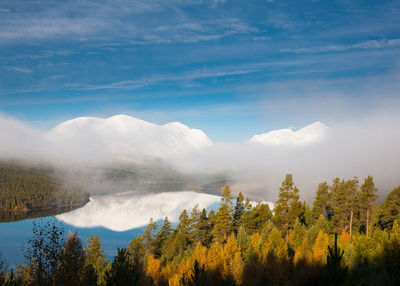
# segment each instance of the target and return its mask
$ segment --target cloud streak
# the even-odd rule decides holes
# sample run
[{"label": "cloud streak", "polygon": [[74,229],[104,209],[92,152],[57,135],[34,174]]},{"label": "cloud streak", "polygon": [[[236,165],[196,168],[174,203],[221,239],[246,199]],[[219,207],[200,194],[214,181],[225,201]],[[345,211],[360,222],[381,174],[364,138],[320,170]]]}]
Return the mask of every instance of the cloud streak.
[{"label": "cloud streak", "polygon": [[314,47],[296,48],[285,48],[280,50],[281,52],[288,53],[319,53],[338,52],[342,52],[359,49],[364,50],[379,49],[392,48],[396,48],[400,46],[400,39],[397,38],[393,39],[389,39],[371,40],[349,45],[338,45],[318,46]]}]

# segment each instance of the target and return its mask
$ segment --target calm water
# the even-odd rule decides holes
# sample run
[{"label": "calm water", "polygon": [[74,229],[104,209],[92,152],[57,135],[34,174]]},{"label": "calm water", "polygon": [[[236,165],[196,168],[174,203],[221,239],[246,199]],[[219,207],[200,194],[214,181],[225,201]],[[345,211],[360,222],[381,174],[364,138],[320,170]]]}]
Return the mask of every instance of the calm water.
[{"label": "calm water", "polygon": [[[7,223],[0,223],[0,251],[2,254],[2,258],[5,259],[10,268],[12,268],[20,262],[26,262],[21,248],[22,244],[27,242],[32,236],[32,223],[34,220],[39,221],[41,220],[46,221],[53,219],[58,220],[53,217],[46,217],[48,218],[31,219],[17,222]],[[67,223],[63,223],[66,233],[69,231],[76,231],[84,243],[90,236],[92,234],[100,236],[106,256],[110,259],[115,255],[117,247],[127,247],[130,241],[140,233],[143,231],[144,227],[121,232],[112,231],[103,227],[85,228],[76,227]]]},{"label": "calm water", "polygon": [[160,224],[167,215],[173,226],[177,223],[179,216],[183,209],[190,211],[197,204],[199,209],[206,208],[207,210],[217,208],[220,197],[206,194],[190,192],[174,192],[151,194],[146,194],[134,192],[128,192],[119,194],[99,196],[92,197],[90,202],[82,208],[54,217],[39,218],[7,223],[0,223],[0,252],[10,268],[14,268],[20,262],[26,262],[21,247],[25,243],[32,237],[32,231],[33,221],[40,221],[57,220],[63,223],[66,234],[68,231],[77,232],[84,245],[91,234],[99,236],[107,257],[111,259],[116,253],[117,248],[127,247],[131,240],[143,231],[150,218],[152,218]]}]

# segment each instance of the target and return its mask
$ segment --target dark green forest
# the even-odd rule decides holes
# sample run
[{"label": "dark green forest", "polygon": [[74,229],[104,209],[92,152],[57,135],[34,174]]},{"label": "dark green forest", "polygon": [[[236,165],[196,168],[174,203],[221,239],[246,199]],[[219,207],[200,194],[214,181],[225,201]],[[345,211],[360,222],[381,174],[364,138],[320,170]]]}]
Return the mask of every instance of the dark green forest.
[{"label": "dark green forest", "polygon": [[346,180],[336,178],[329,185],[326,181],[318,185],[312,207],[301,201],[292,175],[287,175],[279,190],[279,196],[272,211],[267,204],[259,203],[254,206],[240,193],[234,198],[228,186],[223,187],[220,206],[217,211],[195,208],[182,211],[177,225],[173,228],[167,217],[159,226],[151,219],[141,235],[135,236],[126,248],[118,249],[115,257],[110,262],[105,257],[100,237],[92,235],[84,244],[76,233],[65,235],[63,226],[56,222],[34,223],[32,237],[24,246],[26,261],[13,270],[2,269],[0,279],[2,285],[293,285],[400,285],[400,187],[394,188],[378,206],[378,191],[370,175],[361,182],[356,178]]},{"label": "dark green forest", "polygon": [[[18,212],[41,212],[54,209],[81,206],[88,202],[89,195],[78,188],[67,184],[54,176],[51,169],[36,167],[25,167],[14,164],[0,163],[0,211],[7,222],[7,219],[20,218]],[[7,216],[6,212],[10,213]]]}]

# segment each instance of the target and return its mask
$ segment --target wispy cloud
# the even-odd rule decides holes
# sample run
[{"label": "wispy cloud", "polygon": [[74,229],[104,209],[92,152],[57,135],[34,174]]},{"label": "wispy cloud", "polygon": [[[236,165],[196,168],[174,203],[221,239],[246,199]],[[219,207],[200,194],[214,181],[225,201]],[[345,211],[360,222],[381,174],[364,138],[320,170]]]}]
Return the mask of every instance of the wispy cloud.
[{"label": "wispy cloud", "polygon": [[113,89],[118,90],[122,89],[125,90],[132,90],[145,87],[152,86],[162,83],[169,82],[173,82],[179,84],[183,84],[187,81],[197,80],[207,78],[214,78],[240,75],[249,74],[255,72],[255,70],[244,70],[222,71],[206,71],[196,71],[191,73],[179,74],[156,75],[149,77],[141,79],[135,80],[125,80],[111,83],[107,84],[95,85],[82,88],[88,90]]},{"label": "wispy cloud", "polygon": [[396,38],[393,39],[370,40],[354,44],[348,45],[336,45],[338,44],[323,46],[308,47],[300,48],[285,48],[280,50],[281,52],[292,53],[320,53],[350,51],[348,50],[361,49],[365,50],[376,49],[382,49],[387,48],[400,47],[400,39]]},{"label": "wispy cloud", "polygon": [[152,0],[144,4],[140,1],[121,1],[118,6],[107,2],[73,1],[74,5],[70,4],[63,4],[56,6],[43,6],[39,9],[32,11],[21,9],[20,13],[10,13],[10,16],[0,19],[0,43],[13,42],[23,40],[50,40],[55,39],[62,40],[68,37],[68,39],[82,42],[115,40],[139,44],[180,42],[187,43],[201,41],[209,41],[235,34],[246,33],[255,29],[246,22],[236,17],[226,16],[221,17],[222,13],[216,12],[215,18],[197,19],[185,10],[186,6],[198,7],[202,3],[181,1],[169,3]]},{"label": "wispy cloud", "polygon": [[32,73],[32,70],[27,68],[19,67],[14,67],[10,68],[10,69],[17,72],[26,73]]}]

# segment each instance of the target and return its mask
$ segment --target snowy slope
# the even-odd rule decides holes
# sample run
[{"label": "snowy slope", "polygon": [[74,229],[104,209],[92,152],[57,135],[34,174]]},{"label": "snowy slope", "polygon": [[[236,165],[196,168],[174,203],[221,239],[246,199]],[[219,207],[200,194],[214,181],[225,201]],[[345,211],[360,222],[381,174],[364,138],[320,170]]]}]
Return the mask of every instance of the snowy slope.
[{"label": "snowy slope", "polygon": [[127,158],[134,157],[138,155],[144,155],[155,157],[165,158],[173,154],[196,150],[212,145],[212,143],[205,133],[200,130],[192,129],[178,122],[169,123],[164,125],[158,125],[131,117],[126,115],[117,115],[109,118],[82,117],[63,122],[48,132],[47,138],[57,145],[64,146],[74,149],[78,152],[82,150],[105,152],[109,153],[115,157],[122,157]]},{"label": "snowy slope", "polygon": [[300,145],[312,143],[316,142],[322,139],[328,132],[329,128],[321,122],[316,122],[296,131],[290,129],[286,129],[274,130],[267,133],[262,134],[253,136],[250,140],[250,142],[255,143],[266,145]]}]

